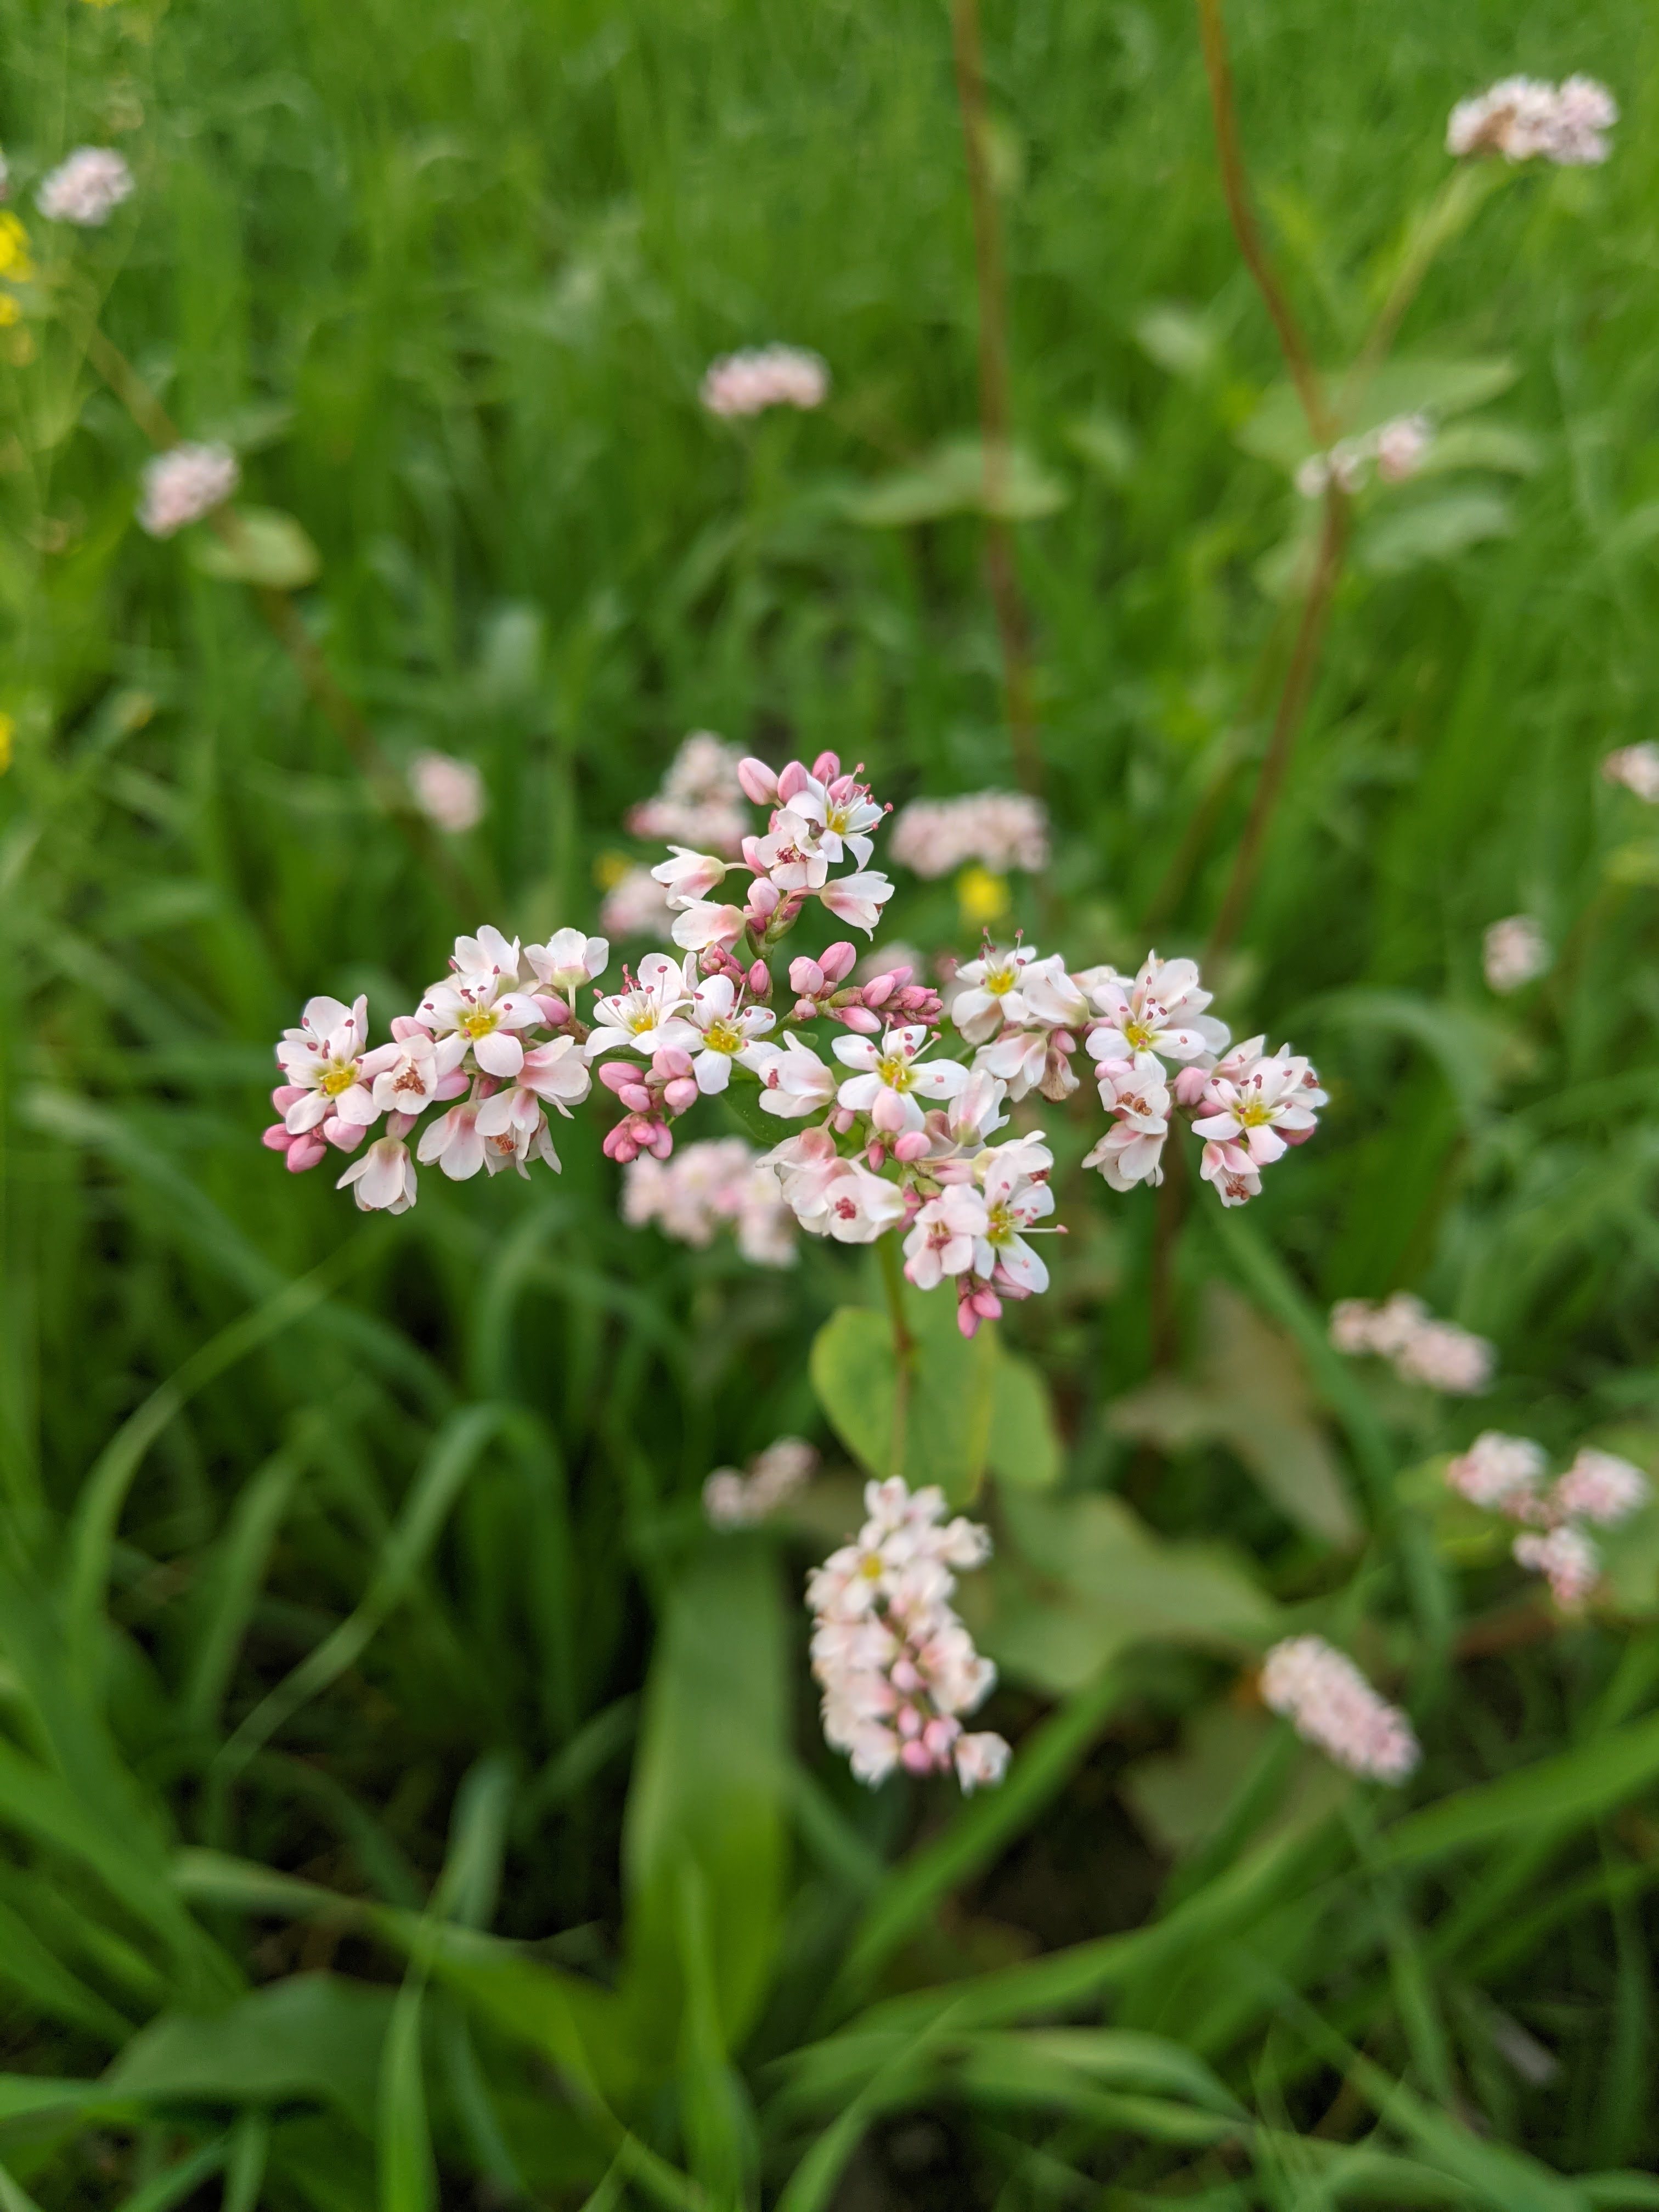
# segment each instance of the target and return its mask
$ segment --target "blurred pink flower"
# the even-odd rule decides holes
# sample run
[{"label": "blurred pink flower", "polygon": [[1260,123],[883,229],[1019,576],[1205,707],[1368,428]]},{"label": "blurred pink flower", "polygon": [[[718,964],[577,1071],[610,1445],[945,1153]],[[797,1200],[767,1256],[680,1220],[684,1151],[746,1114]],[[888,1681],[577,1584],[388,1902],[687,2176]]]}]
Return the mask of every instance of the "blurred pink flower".
[{"label": "blurred pink flower", "polygon": [[1350,1659],[1318,1636],[1304,1635],[1280,1641],[1267,1653],[1261,1677],[1261,1697],[1270,1709],[1289,1719],[1299,1735],[1355,1774],[1394,1784],[1403,1782],[1418,1765],[1421,1751],[1407,1715],[1380,1697]]}]

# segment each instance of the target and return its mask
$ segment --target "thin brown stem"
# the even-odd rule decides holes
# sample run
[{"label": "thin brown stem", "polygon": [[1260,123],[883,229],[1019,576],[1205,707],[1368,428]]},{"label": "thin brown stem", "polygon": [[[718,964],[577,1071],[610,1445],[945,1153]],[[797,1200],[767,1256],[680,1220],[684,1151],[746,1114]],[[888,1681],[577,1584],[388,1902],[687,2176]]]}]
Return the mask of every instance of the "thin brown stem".
[{"label": "thin brown stem", "polygon": [[1245,827],[1206,949],[1206,959],[1213,961],[1231,949],[1247,912],[1261,866],[1268,830],[1292,755],[1311,688],[1332,596],[1341,568],[1346,538],[1347,501],[1334,483],[1327,491],[1318,543],[1285,679]]},{"label": "thin brown stem", "polygon": [[1240,140],[1221,0],[1198,0],[1203,57],[1210,94],[1222,187],[1234,232],[1242,254],[1266,305],[1316,443],[1322,447],[1329,444],[1334,427],[1320,377],[1306,341],[1260,233],[1250,201]]},{"label": "thin brown stem", "polygon": [[1027,791],[1039,793],[1043,781],[1030,666],[1030,627],[1019,582],[1012,532],[1008,520],[1011,428],[1006,276],[999,210],[988,152],[988,122],[977,0],[951,0],[953,49],[973,219],[978,319],[978,371],[983,484],[985,568],[1000,636],[1005,706],[1018,775]]},{"label": "thin brown stem", "polygon": [[908,1410],[916,1346],[903,1310],[902,1280],[896,1237],[889,1235],[877,1241],[891,1331],[896,1365],[896,1383],[889,1474],[902,1477],[904,1473]]}]

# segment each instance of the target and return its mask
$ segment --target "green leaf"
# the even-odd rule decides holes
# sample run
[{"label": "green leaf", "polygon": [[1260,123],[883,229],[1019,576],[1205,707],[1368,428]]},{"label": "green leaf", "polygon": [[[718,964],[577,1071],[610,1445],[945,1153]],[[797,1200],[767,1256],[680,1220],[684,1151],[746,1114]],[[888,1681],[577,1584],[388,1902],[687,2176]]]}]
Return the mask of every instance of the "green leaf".
[{"label": "green leaf", "polygon": [[1048,1487],[1057,1481],[1062,1470],[1063,1453],[1046,1380],[1034,1364],[1021,1356],[1006,1353],[994,1364],[992,1379],[992,1406],[987,1460],[992,1472],[1004,1480],[1030,1488]]},{"label": "green leaf", "polygon": [[809,1358],[809,1371],[815,1393],[833,1429],[854,1457],[872,1472],[884,1477],[891,1472],[897,1369],[890,1323],[884,1316],[868,1308],[844,1307],[836,1310],[815,1335]]},{"label": "green leaf", "polygon": [[320,555],[299,520],[284,512],[258,507],[242,507],[221,511],[225,534],[195,532],[189,542],[192,564],[210,576],[283,591],[298,590],[313,581],[321,570]]},{"label": "green leaf", "polygon": [[[1516,363],[1501,356],[1444,359],[1399,357],[1380,368],[1358,398],[1341,428],[1345,434],[1362,434],[1398,416],[1425,410],[1439,422],[1481,405],[1512,386],[1520,373]],[[1306,421],[1295,387],[1286,380],[1273,386],[1239,431],[1237,441],[1243,449],[1292,473],[1310,452]]]},{"label": "green leaf", "polygon": [[417,1967],[412,1971],[397,1996],[384,2043],[379,2084],[377,2159],[380,2212],[432,2212],[437,2200],[437,2183],[428,2122],[422,2057],[422,1978]]},{"label": "green leaf", "polygon": [[849,496],[845,509],[852,521],[870,528],[899,528],[963,513],[991,514],[1010,521],[1035,520],[1058,511],[1071,495],[1065,483],[1045,470],[1027,450],[1015,444],[1008,449],[1000,485],[994,492],[988,490],[984,447],[978,436],[960,436],[945,441],[913,466],[896,472]]},{"label": "green leaf", "polygon": [[995,1379],[1004,1358],[993,1329],[981,1329],[973,1340],[963,1339],[956,1327],[955,1302],[947,1293],[921,1294],[906,1289],[904,1297],[905,1321],[913,1336],[907,1418],[902,1439],[894,1437],[898,1370],[890,1319],[869,1308],[842,1308],[820,1329],[811,1349],[809,1373],[827,1418],[855,1457],[878,1479],[900,1471],[913,1487],[936,1483],[954,1504],[971,1501],[985,1468],[994,1421]]},{"label": "green leaf", "polygon": [[1474,544],[1513,534],[1516,520],[1508,498],[1495,490],[1471,489],[1449,491],[1384,511],[1368,522],[1357,538],[1353,554],[1357,567],[1377,575],[1396,574],[1427,562],[1453,558]]},{"label": "green leaf", "polygon": [[789,1665],[781,1597],[769,1549],[732,1539],[705,1547],[675,1590],[653,1656],[623,1834],[629,1992],[643,2048],[667,2060],[674,2049],[685,1995],[682,1960],[684,1877],[689,1865],[699,1870],[722,2044],[734,2047],[767,1994],[781,1934],[785,1870]]}]

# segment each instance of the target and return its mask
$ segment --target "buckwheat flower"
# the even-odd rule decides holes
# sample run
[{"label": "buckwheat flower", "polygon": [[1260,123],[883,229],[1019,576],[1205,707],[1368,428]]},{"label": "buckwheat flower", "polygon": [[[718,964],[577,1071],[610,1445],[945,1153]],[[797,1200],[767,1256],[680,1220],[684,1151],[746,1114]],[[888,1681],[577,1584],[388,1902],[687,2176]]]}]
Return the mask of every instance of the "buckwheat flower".
[{"label": "buckwheat flower", "polygon": [[787,1036],[783,1046],[755,1046],[750,1063],[761,1078],[759,1103],[763,1112],[781,1119],[799,1119],[828,1108],[835,1097],[838,1080],[836,1072],[798,1038]]},{"label": "buckwheat flower", "polygon": [[366,1127],[378,1119],[381,1109],[374,1102],[371,1082],[365,1080],[362,1063],[367,1035],[367,999],[361,995],[350,1008],[330,996],[315,996],[306,1004],[299,1028],[287,1030],[275,1053],[288,1086],[298,1093],[283,1112],[283,1125],[290,1135],[299,1136],[333,1117],[349,1127]]},{"label": "buckwheat flower", "polygon": [[1025,1239],[1025,1234],[1054,1210],[1054,1196],[1048,1180],[1053,1166],[1052,1154],[1037,1139],[1023,1137],[991,1150],[975,1164],[984,1204],[985,1223],[975,1237],[974,1273],[983,1279],[1030,1296],[1046,1291],[1049,1280],[1046,1265]]},{"label": "buckwheat flower", "polygon": [[665,892],[646,866],[627,869],[611,884],[600,905],[600,924],[609,938],[624,939],[661,935],[671,925],[672,913]]},{"label": "buckwheat flower", "polygon": [[448,1180],[458,1181],[471,1180],[485,1164],[485,1139],[476,1127],[483,1102],[475,1097],[453,1105],[423,1129],[417,1148],[417,1158],[422,1165],[437,1164]]},{"label": "buckwheat flower", "polygon": [[1089,997],[1104,1019],[1086,1038],[1086,1050],[1097,1060],[1131,1060],[1139,1053],[1152,1052],[1164,1059],[1183,1061],[1225,1048],[1229,1034],[1223,1024],[1202,1013],[1213,995],[1200,987],[1197,964],[1188,958],[1164,961],[1150,952],[1132,982],[1110,970],[1091,972]]},{"label": "buckwheat flower", "polygon": [[1550,951],[1540,925],[1531,916],[1518,915],[1498,921],[1487,928],[1483,938],[1483,969],[1487,985],[1496,993],[1505,995],[1517,991],[1547,971],[1551,963]]},{"label": "buckwheat flower", "polygon": [[822,902],[837,919],[872,936],[880,916],[880,908],[892,897],[894,887],[890,880],[879,871],[860,870],[827,882],[817,894]]},{"label": "buckwheat flower", "polygon": [[941,800],[916,800],[906,805],[895,818],[890,846],[893,859],[926,879],[938,879],[974,862],[999,873],[1012,869],[1036,873],[1046,868],[1048,860],[1048,815],[1039,801],[1024,795],[989,790]]},{"label": "buckwheat flower", "polygon": [[1518,76],[1500,80],[1484,94],[1455,105],[1448,121],[1447,148],[1455,157],[1497,154],[1514,163],[1538,157],[1565,166],[1595,165],[1607,158],[1604,133],[1618,120],[1618,106],[1604,87],[1589,78],[1575,75],[1559,88],[1542,81]]},{"label": "buckwheat flower", "polygon": [[1387,483],[1404,482],[1419,471],[1433,442],[1433,428],[1427,416],[1419,413],[1392,419],[1382,425],[1373,435],[1378,475]]},{"label": "buckwheat flower", "polygon": [[727,976],[718,974],[703,981],[693,993],[684,1016],[698,1034],[696,1042],[685,1048],[693,1054],[692,1066],[698,1088],[704,1095],[715,1095],[727,1089],[733,1062],[757,1073],[757,1045],[775,1024],[772,1012],[761,1006],[740,1007],[737,989]]},{"label": "buckwheat flower", "polygon": [[782,1142],[764,1158],[777,1174],[786,1201],[803,1229],[842,1243],[868,1243],[902,1220],[906,1212],[904,1196],[896,1183],[870,1171],[857,1161],[839,1156],[829,1131],[817,1126]]},{"label": "buckwheat flower", "polygon": [[1517,1564],[1546,1577],[1556,1603],[1565,1610],[1577,1610],[1592,1593],[1600,1577],[1600,1555],[1595,1543],[1578,1528],[1566,1522],[1544,1532],[1525,1531],[1516,1537],[1511,1549]]},{"label": "buckwheat flower", "polygon": [[1448,1321],[1425,1320],[1401,1347],[1395,1359],[1395,1370],[1403,1378],[1449,1395],[1474,1395],[1489,1385],[1495,1364],[1495,1349],[1489,1342]]},{"label": "buckwheat flower", "polygon": [[1646,1502],[1650,1486],[1643,1473],[1626,1459],[1594,1448],[1583,1446],[1553,1489],[1549,1502],[1552,1510],[1569,1518],[1587,1521],[1597,1525],[1613,1525],[1629,1517]]},{"label": "buckwheat flower", "polygon": [[1611,751],[1601,761],[1601,773],[1607,781],[1625,787],[1647,804],[1659,804],[1659,743],[1646,741]]},{"label": "buckwheat flower", "polygon": [[1487,1431],[1446,1466],[1447,1484],[1476,1506],[1502,1511],[1519,1519],[1531,1517],[1537,1509],[1540,1486],[1547,1465],[1544,1449],[1534,1441]]},{"label": "buckwheat flower", "polygon": [[1375,1310],[1370,1301],[1352,1298],[1339,1301],[1332,1307],[1329,1320],[1329,1338],[1334,1348],[1349,1356],[1360,1356],[1374,1351],[1373,1329]]},{"label": "buckwheat flower", "polygon": [[750,416],[781,404],[809,411],[821,406],[830,387],[827,366],[817,353],[784,344],[775,343],[720,356],[709,364],[700,391],[701,402],[709,413],[727,418]]},{"label": "buckwheat flower", "polygon": [[728,864],[718,856],[699,853],[679,845],[671,845],[671,859],[651,868],[652,878],[664,886],[668,905],[676,911],[705,900],[710,891],[719,885],[728,872]]},{"label": "buckwheat flower", "polygon": [[873,1128],[894,1135],[923,1127],[921,1098],[945,1099],[955,1096],[968,1082],[968,1070],[953,1062],[938,1061],[923,1065],[921,1057],[933,1042],[924,1026],[888,1028],[879,1045],[870,1037],[838,1038],[832,1048],[837,1059],[855,1072],[840,1084],[837,1103],[852,1113],[869,1114]]},{"label": "buckwheat flower", "polygon": [[961,1718],[981,1705],[995,1681],[995,1668],[978,1650],[949,1601],[955,1589],[954,1568],[978,1565],[989,1553],[987,1532],[959,1518],[943,1527],[944,1501],[937,1488],[912,1493],[897,1479],[866,1486],[866,1520],[854,1541],[838,1550],[807,1578],[808,1601],[813,1613],[812,1668],[823,1692],[823,1719],[827,1742],[848,1754],[854,1776],[872,1786],[900,1766],[915,1774],[955,1772],[964,1790],[996,1783],[1006,1771],[1010,1750],[1000,1735],[963,1734]]},{"label": "buckwheat flower", "polygon": [[1350,1659],[1318,1636],[1306,1635],[1282,1640],[1267,1653],[1261,1677],[1261,1698],[1269,1709],[1288,1719],[1301,1737],[1352,1773],[1394,1784],[1404,1782],[1419,1762],[1420,1749],[1407,1716],[1380,1697]]},{"label": "buckwheat flower", "polygon": [[1169,1130],[1171,1100],[1162,1063],[1148,1050],[1114,1060],[1102,1060],[1097,1069],[1099,1095],[1114,1124],[1085,1158],[1084,1167],[1097,1169],[1111,1188],[1125,1192],[1141,1182],[1158,1183],[1162,1182],[1161,1155]]},{"label": "buckwheat flower", "polygon": [[429,750],[417,754],[409,765],[408,780],[410,794],[418,811],[438,829],[448,835],[463,835],[477,826],[487,811],[486,789],[480,772],[474,764]]},{"label": "buckwheat flower", "polygon": [[467,1038],[459,1030],[439,1042],[423,1025],[409,1017],[398,1017],[392,1023],[392,1042],[362,1055],[359,1079],[371,1084],[373,1101],[378,1110],[416,1115],[441,1097],[459,1095],[467,1086],[466,1078],[459,1072],[467,1050]]},{"label": "buckwheat flower", "polygon": [[626,825],[635,836],[682,843],[694,849],[709,849],[728,859],[736,858],[749,826],[744,793],[737,773],[738,752],[711,732],[692,732],[681,744],[657,794],[629,811]]},{"label": "buckwheat flower", "polygon": [[339,1178],[336,1188],[352,1188],[357,1207],[364,1211],[384,1211],[395,1215],[408,1211],[415,1203],[418,1194],[416,1171],[401,1134],[387,1134],[376,1140]]},{"label": "buckwheat flower", "polygon": [[1428,1322],[1430,1316],[1426,1304],[1413,1294],[1401,1291],[1392,1294],[1373,1314],[1370,1349],[1381,1356],[1393,1359],[1401,1356]]},{"label": "buckwheat flower", "polygon": [[732,905],[693,899],[675,915],[670,932],[674,943],[694,953],[714,946],[728,948],[736,943],[749,924],[744,910]]},{"label": "buckwheat flower", "polygon": [[477,1068],[489,1077],[509,1079],[518,1077],[526,1054],[519,1032],[543,1024],[544,1016],[535,998],[515,988],[522,968],[520,945],[488,927],[476,939],[458,939],[450,978],[430,988],[416,1010],[416,1018],[437,1037],[464,1036]]},{"label": "buckwheat flower", "polygon": [[599,999],[595,1006],[595,1024],[586,1045],[590,1060],[612,1049],[629,1049],[648,1059],[659,1049],[672,1047],[690,1050],[699,1043],[699,1032],[686,1017],[692,989],[681,966],[664,953],[649,953],[641,961],[636,980],[624,969],[624,991]]},{"label": "buckwheat flower", "polygon": [[[142,473],[142,498],[137,514],[141,526],[151,536],[165,539],[229,501],[240,483],[240,470],[235,456],[223,445],[180,443],[148,461]],[[442,760],[442,756],[422,756]]]},{"label": "buckwheat flower", "polygon": [[714,1527],[724,1528],[750,1526],[765,1519],[806,1485],[818,1462],[817,1449],[800,1438],[787,1436],[775,1441],[750,1462],[745,1474],[727,1468],[718,1470],[706,1480],[702,1494],[705,1514]]},{"label": "buckwheat flower", "polygon": [[579,929],[567,927],[556,931],[544,945],[528,945],[524,949],[524,959],[544,991],[562,996],[573,1005],[574,993],[602,975],[609,963],[610,947],[605,937],[587,935]]},{"label": "buckwheat flower", "polygon": [[934,1289],[945,1277],[959,1275],[974,1268],[977,1247],[987,1234],[990,1222],[986,1200],[978,1191],[968,1187],[951,1187],[922,1204],[903,1246],[906,1277],[920,1290]]},{"label": "buckwheat flower", "polygon": [[36,204],[44,217],[82,227],[100,227],[117,207],[131,195],[136,186],[130,167],[119,154],[109,149],[79,147],[44,179],[36,194]]},{"label": "buckwheat flower", "polygon": [[1286,1047],[1276,1054],[1259,1054],[1255,1040],[1218,1065],[1201,1098],[1204,1110],[1194,1121],[1194,1133],[1200,1137],[1239,1146],[1258,1169],[1280,1159],[1291,1145],[1305,1140],[1316,1126],[1316,1109],[1328,1102],[1305,1059],[1291,1055]]}]

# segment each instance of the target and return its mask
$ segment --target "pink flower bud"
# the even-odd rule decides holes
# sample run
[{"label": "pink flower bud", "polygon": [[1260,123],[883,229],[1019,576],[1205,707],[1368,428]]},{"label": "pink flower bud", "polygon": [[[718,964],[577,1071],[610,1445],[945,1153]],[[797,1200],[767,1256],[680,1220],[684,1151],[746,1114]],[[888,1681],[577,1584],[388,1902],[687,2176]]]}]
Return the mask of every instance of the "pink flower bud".
[{"label": "pink flower bud", "polygon": [[695,1103],[699,1095],[698,1087],[695,1079],[688,1076],[672,1078],[666,1085],[663,1094],[665,1103],[675,1114],[684,1114]]},{"label": "pink flower bud", "polygon": [[929,1140],[927,1131],[912,1129],[902,1133],[897,1138],[893,1147],[895,1157],[902,1164],[912,1164],[924,1158],[928,1151]]},{"label": "pink flower bud", "polygon": [[868,1165],[872,1171],[878,1171],[884,1164],[886,1156],[885,1147],[879,1139],[872,1137],[866,1149],[866,1158]]},{"label": "pink flower bud", "polygon": [[261,1142],[267,1148],[287,1153],[294,1142],[283,1122],[279,1121],[267,1127],[262,1133]]},{"label": "pink flower bud", "polygon": [[856,1117],[851,1109],[837,1106],[827,1115],[827,1125],[838,1134],[847,1133],[853,1127]]},{"label": "pink flower bud", "polygon": [[932,1759],[925,1745],[919,1739],[902,1743],[899,1755],[901,1762],[908,1771],[923,1776],[932,1770]]},{"label": "pink flower bud", "polygon": [[683,1077],[692,1073],[692,1056],[682,1047],[665,1047],[658,1049],[653,1055],[651,1066],[653,1074],[662,1079]]},{"label": "pink flower bud", "polygon": [[837,940],[827,947],[818,957],[818,964],[826,978],[835,983],[839,983],[850,973],[858,957],[856,947],[848,940]]},{"label": "pink flower bud", "polygon": [[550,994],[534,994],[534,1000],[548,1025],[556,1028],[568,1024],[571,1018],[570,1009],[565,1001]]},{"label": "pink flower bud", "polygon": [[866,1007],[878,1008],[884,1005],[897,987],[892,974],[883,974],[874,978],[863,987],[862,1000]]},{"label": "pink flower bud", "polygon": [[630,1121],[625,1120],[617,1123],[605,1134],[601,1148],[605,1156],[625,1166],[638,1157],[640,1147],[633,1139]]},{"label": "pink flower bud", "polygon": [[635,1080],[636,1071],[625,1063],[616,1061],[605,1061],[599,1066],[599,1075],[601,1084],[614,1092],[618,1092]]},{"label": "pink flower bud", "polygon": [[760,840],[752,834],[743,838],[741,848],[742,857],[754,875],[763,877],[766,873],[765,864],[759,856]]},{"label": "pink flower bud", "polygon": [[758,958],[752,963],[748,975],[748,988],[752,997],[763,1002],[769,1000],[773,994],[773,979],[764,959]]},{"label": "pink flower bud", "polygon": [[1189,1065],[1182,1067],[1176,1073],[1173,1086],[1177,1103],[1190,1109],[1200,1103],[1210,1079],[1209,1072]]},{"label": "pink flower bud", "polygon": [[418,1115],[392,1111],[386,1116],[386,1133],[388,1136],[400,1139],[406,1137],[416,1125]]},{"label": "pink flower bud", "polygon": [[818,781],[827,784],[837,778],[841,772],[838,756],[834,751],[825,750],[817,757],[813,764],[812,774]]},{"label": "pink flower bud", "polygon": [[441,1079],[434,1094],[436,1100],[446,1101],[463,1096],[468,1090],[471,1079],[463,1067],[458,1067],[447,1077]]},{"label": "pink flower bud", "polygon": [[367,1133],[364,1126],[345,1123],[337,1116],[331,1116],[322,1124],[320,1133],[327,1142],[339,1150],[349,1153],[357,1148]]},{"label": "pink flower bud", "polygon": [[791,760],[778,777],[778,799],[786,806],[793,798],[806,789],[810,780],[809,772],[799,760]]},{"label": "pink flower bud", "polygon": [[[826,988],[827,979],[819,963],[810,957],[802,955],[791,961],[788,974],[791,988],[805,1000],[810,1000],[821,994]],[[294,1097],[301,1095],[296,1088]]]},{"label": "pink flower bud", "polygon": [[303,1172],[319,1164],[326,1154],[326,1146],[321,1136],[314,1131],[306,1133],[289,1145],[286,1158],[286,1166],[290,1172]]},{"label": "pink flower bud", "polygon": [[861,1006],[854,1005],[831,1010],[833,1018],[856,1032],[864,1035],[874,1035],[880,1031],[882,1024],[878,1016]]},{"label": "pink flower bud", "polygon": [[812,1018],[818,1010],[813,999],[805,997],[798,1000],[793,1010],[793,1018],[798,1021],[804,1021]]},{"label": "pink flower bud", "polygon": [[278,1085],[270,1094],[271,1103],[278,1112],[285,1114],[287,1109],[307,1094],[302,1085]]},{"label": "pink flower bud", "polygon": [[744,911],[750,921],[763,925],[770,921],[781,902],[781,895],[775,885],[764,878],[757,878],[750,887],[745,902]]},{"label": "pink flower bud", "polygon": [[769,805],[776,801],[779,787],[779,779],[768,763],[756,757],[745,757],[738,763],[736,775],[746,798],[757,805]]},{"label": "pink flower bud", "polygon": [[994,1320],[1000,1317],[1002,1311],[1001,1302],[994,1291],[988,1285],[981,1285],[972,1292],[972,1302],[975,1310],[982,1318]]}]

